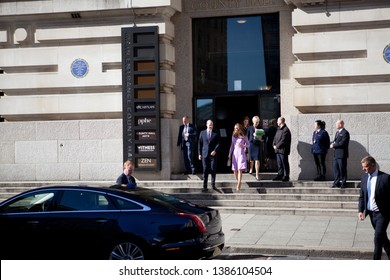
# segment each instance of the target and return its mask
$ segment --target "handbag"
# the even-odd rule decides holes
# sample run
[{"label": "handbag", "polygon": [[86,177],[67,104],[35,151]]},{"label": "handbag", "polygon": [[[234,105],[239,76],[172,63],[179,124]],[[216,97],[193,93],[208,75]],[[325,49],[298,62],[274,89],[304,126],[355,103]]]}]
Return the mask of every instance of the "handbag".
[{"label": "handbag", "polygon": [[231,158],[228,158],[227,162],[227,166],[231,166]]}]

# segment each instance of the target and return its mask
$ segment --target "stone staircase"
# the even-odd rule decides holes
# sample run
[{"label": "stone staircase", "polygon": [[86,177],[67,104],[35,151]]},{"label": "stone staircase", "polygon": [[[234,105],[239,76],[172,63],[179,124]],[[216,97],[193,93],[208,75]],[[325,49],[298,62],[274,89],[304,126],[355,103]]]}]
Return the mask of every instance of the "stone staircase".
[{"label": "stone staircase", "polygon": [[[261,174],[262,181],[256,181],[252,175],[244,174],[242,187],[240,192],[235,191],[236,182],[232,174],[217,174],[216,190],[210,190],[206,193],[201,192],[203,183],[200,175],[177,176],[175,180],[165,181],[138,181],[139,186],[151,188],[183,198],[197,204],[212,207],[218,209],[223,213],[245,213],[271,215],[282,215],[351,216],[357,215],[357,208],[359,192],[359,182],[348,182],[348,189],[330,189],[331,182],[298,181],[284,182],[275,182],[271,180],[276,174]],[[31,182],[5,183],[0,181],[0,201],[28,189],[51,184],[72,184],[72,182]],[[109,185],[113,182],[83,182],[83,184],[102,185]],[[81,182],[73,182],[75,185]]]}]

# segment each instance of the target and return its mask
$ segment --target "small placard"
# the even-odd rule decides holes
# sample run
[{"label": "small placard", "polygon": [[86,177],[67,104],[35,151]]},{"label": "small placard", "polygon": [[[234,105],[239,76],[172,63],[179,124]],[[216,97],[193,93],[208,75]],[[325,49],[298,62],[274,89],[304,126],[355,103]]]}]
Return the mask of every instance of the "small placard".
[{"label": "small placard", "polygon": [[86,60],[80,58],[75,60],[74,60],[71,65],[71,72],[74,77],[79,78],[83,78],[87,75],[89,70],[89,66]]},{"label": "small placard", "polygon": [[156,109],[156,104],[150,103],[137,103],[135,107],[137,113],[138,112],[146,112],[155,111]]},{"label": "small placard", "polygon": [[156,118],[154,117],[140,117],[136,119],[136,122],[137,126],[145,126],[156,125]]},{"label": "small placard", "polygon": [[136,140],[154,140],[158,139],[156,137],[156,132],[154,131],[140,131],[136,132]]},{"label": "small placard", "polygon": [[156,152],[156,145],[137,145],[136,148],[137,148],[137,152],[141,154],[142,153],[152,153]]},{"label": "small placard", "polygon": [[157,162],[156,158],[149,158],[143,157],[145,158],[137,158],[136,161],[136,167],[141,168],[156,168],[157,166]]}]

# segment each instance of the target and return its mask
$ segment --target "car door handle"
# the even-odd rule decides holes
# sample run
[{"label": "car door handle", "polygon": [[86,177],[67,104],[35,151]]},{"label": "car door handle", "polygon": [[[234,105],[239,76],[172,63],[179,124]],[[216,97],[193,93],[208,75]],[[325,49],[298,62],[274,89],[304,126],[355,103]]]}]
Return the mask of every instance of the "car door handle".
[{"label": "car door handle", "polygon": [[101,223],[106,223],[109,221],[106,219],[97,219],[96,222]]}]

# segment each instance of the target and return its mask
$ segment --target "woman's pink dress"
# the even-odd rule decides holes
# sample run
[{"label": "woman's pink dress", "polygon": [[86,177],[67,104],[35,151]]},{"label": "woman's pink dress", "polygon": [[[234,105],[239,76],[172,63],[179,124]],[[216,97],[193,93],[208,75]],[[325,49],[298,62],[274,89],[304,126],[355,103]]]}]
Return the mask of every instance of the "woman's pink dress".
[{"label": "woman's pink dress", "polygon": [[249,142],[247,138],[240,135],[241,136],[236,137],[232,136],[231,144],[229,152],[229,155],[231,155],[232,169],[234,171],[242,170],[246,170],[247,168],[247,160],[245,152],[245,148],[249,148]]}]

